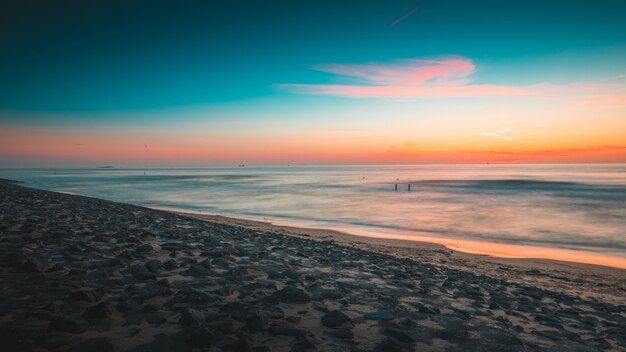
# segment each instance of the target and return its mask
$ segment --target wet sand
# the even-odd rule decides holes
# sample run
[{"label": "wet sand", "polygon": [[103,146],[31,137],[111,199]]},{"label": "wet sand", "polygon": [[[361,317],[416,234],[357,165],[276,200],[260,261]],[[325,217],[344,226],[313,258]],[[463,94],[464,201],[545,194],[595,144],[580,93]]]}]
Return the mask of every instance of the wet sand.
[{"label": "wet sand", "polygon": [[440,244],[416,241],[358,236],[334,230],[275,225],[269,222],[257,221],[223,216],[181,212],[172,212],[177,214],[219,223],[243,227],[254,230],[268,231],[284,235],[333,242],[347,246],[391,255],[396,257],[413,259],[424,263],[477,273],[523,283],[538,284],[543,287],[562,290],[572,294],[614,302],[620,304],[626,304],[626,270],[607,266],[545,259],[509,258],[468,253],[450,249]]},{"label": "wet sand", "polygon": [[626,349],[626,304],[624,269],[540,260],[520,260],[488,257],[457,252],[438,245],[357,237],[326,230],[299,229],[243,220],[167,212],[90,198],[31,189],[0,181],[0,280],[0,344],[5,350],[26,351],[480,351],[589,351]]}]

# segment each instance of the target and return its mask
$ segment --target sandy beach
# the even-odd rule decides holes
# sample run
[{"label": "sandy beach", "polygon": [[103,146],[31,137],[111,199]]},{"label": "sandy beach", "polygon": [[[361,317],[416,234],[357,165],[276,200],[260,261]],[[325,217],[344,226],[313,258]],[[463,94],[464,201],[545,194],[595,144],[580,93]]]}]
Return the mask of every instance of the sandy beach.
[{"label": "sandy beach", "polygon": [[496,258],[453,251],[440,245],[418,242],[358,237],[332,230],[297,228],[218,216],[175,213],[84,197],[26,188],[14,183],[0,182],[0,258],[1,262],[0,325],[0,344],[6,351],[454,351],[593,351],[626,349],[626,270],[601,266],[546,260]]},{"label": "sandy beach", "polygon": [[545,288],[565,291],[572,294],[626,305],[626,270],[613,267],[555,260],[537,259],[515,259],[473,254],[452,250],[440,244],[415,241],[358,236],[330,229],[320,229],[275,225],[269,222],[256,221],[215,215],[209,215],[180,212],[173,213],[223,224],[243,227],[251,230],[266,231],[284,235],[321,241],[329,241],[345,246],[391,255],[395,257],[412,259],[424,263],[459,270],[463,270],[478,274],[483,274],[520,283],[538,285]]}]

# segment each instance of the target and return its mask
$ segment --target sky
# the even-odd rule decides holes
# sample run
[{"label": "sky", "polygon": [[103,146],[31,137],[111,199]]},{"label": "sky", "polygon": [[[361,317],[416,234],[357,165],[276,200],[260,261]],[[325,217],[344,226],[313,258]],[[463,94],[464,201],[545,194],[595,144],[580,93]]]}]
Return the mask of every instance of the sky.
[{"label": "sky", "polygon": [[131,167],[234,165],[485,163],[593,163],[626,162],[626,27],[623,22],[626,1],[454,1],[450,0],[344,1],[310,0],[288,1],[150,1],[12,0],[0,2],[0,167],[87,167],[110,165]]}]

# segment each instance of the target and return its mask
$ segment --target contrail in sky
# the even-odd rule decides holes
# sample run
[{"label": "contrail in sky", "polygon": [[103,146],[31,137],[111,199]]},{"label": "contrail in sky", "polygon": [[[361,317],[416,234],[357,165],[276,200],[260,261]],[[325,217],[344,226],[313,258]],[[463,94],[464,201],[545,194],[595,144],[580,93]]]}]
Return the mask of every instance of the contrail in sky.
[{"label": "contrail in sky", "polygon": [[389,26],[390,28],[398,24],[412,15],[419,9],[419,6],[418,6],[414,8],[407,13],[397,19]]}]

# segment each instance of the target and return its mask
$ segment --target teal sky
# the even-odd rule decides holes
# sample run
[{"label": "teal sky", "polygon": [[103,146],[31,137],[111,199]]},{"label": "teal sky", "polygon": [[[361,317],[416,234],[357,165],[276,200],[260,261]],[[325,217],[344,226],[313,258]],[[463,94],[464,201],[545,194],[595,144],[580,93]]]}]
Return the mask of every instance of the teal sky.
[{"label": "teal sky", "polygon": [[[309,70],[310,66],[319,64],[384,62],[398,59],[431,58],[454,55],[472,59],[479,66],[473,80],[512,85],[532,84],[539,82],[564,83],[581,80],[606,79],[625,72],[626,28],[623,21],[626,5],[623,1],[513,1],[305,1],[112,1],[44,1],[26,4],[22,1],[3,2],[0,21],[0,73],[3,83],[0,87],[0,109],[45,112],[87,112],[156,109],[195,105],[207,105],[278,96],[282,99],[303,99],[275,88],[280,83],[321,83],[330,81],[329,74]],[[415,12],[395,25],[390,24],[416,8]],[[5,112],[2,119],[11,119]]]},{"label": "teal sky", "polygon": [[[0,142],[0,162],[21,163],[25,160],[55,160],[55,166],[66,160],[105,160],[113,164],[137,139],[137,148],[143,148],[144,142],[162,146],[163,156],[177,141],[197,140],[175,155],[187,155],[191,164],[229,163],[256,160],[254,143],[272,147],[273,155],[258,162],[291,162],[296,156],[284,154],[285,150],[304,150],[310,163],[420,162],[417,153],[452,151],[451,145],[463,145],[453,153],[467,153],[464,160],[488,147],[501,148],[498,153],[534,153],[557,150],[603,150],[607,154],[600,160],[626,161],[616,130],[626,125],[623,117],[626,104],[626,1],[455,1],[451,0],[341,1],[318,0],[280,1],[151,1],[11,0],[0,3],[0,126],[5,142]],[[67,142],[75,147],[98,143],[98,152],[73,152],[58,144]],[[226,148],[234,153],[228,159],[205,151]],[[313,155],[320,142],[326,147],[323,157]],[[516,131],[513,136],[493,136],[494,131]],[[144,162],[137,150],[136,157],[127,163]],[[389,153],[406,159],[387,159]],[[166,165],[179,160],[172,154]],[[54,156],[39,150],[57,150]],[[455,158],[432,159],[448,163]],[[358,146],[351,141],[357,138],[364,140]],[[43,141],[34,147],[31,138]],[[114,156],[105,152],[117,148]],[[208,141],[222,141],[210,146]]]}]

